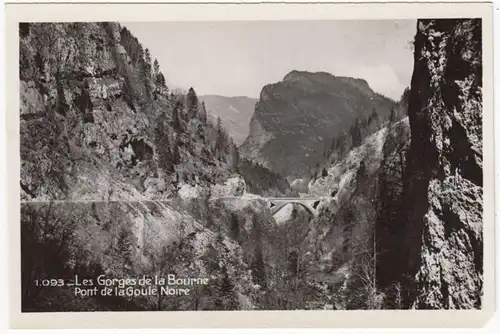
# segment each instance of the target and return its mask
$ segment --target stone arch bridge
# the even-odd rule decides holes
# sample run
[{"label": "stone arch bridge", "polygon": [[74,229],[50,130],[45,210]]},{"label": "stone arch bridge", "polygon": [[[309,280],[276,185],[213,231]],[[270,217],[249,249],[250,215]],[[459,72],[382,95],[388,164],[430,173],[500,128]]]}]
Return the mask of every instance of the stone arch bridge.
[{"label": "stone arch bridge", "polygon": [[274,215],[284,208],[287,204],[296,204],[302,207],[311,214],[315,216],[317,215],[317,209],[319,205],[321,198],[299,197],[292,197],[294,198],[286,197],[282,197],[270,198],[268,197],[263,199],[268,202],[272,213]]}]

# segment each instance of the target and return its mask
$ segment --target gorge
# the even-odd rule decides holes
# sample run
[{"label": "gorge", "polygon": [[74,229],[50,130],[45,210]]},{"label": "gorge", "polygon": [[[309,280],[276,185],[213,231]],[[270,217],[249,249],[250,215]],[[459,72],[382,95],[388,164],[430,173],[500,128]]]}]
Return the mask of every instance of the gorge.
[{"label": "gorge", "polygon": [[[198,96],[193,87],[183,93],[171,92],[157,60],[126,27],[116,23],[24,23],[20,25],[21,249],[23,311],[216,310],[372,309],[481,309],[483,272],[482,213],[482,69],[481,21],[472,19],[418,20],[414,44],[414,66],[411,84],[396,102],[374,91],[365,80],[326,73],[292,70],[281,81],[263,86],[259,100],[240,98],[242,114],[228,114],[227,98]],[[81,296],[77,299],[70,287],[48,288],[31,284],[45,277],[72,277],[76,274],[87,279],[107,278],[166,277],[207,279],[208,284],[192,287],[188,296]],[[150,288],[162,291],[162,284],[151,283]]]}]

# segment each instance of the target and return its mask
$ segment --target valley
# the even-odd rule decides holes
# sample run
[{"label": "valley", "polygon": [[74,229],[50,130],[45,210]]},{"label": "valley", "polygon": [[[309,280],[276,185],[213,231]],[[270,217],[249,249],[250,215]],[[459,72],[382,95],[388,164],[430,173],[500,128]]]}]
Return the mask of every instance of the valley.
[{"label": "valley", "polygon": [[[281,81],[263,86],[259,99],[199,95],[193,87],[182,93],[170,91],[156,58],[124,25],[116,23],[37,23],[20,25],[21,244],[22,306],[24,312],[85,311],[288,310],[480,308],[482,281],[482,200],[481,63],[480,33],[477,20],[418,20],[426,28],[415,33],[415,66],[411,84],[396,102],[374,91],[365,80],[326,73],[291,70]],[[104,296],[74,294],[71,287],[51,288],[32,284],[47,277],[67,278],[76,275],[93,281],[103,275],[110,278],[165,277],[206,280],[207,284],[191,287],[190,294],[151,294]],[[164,291],[168,284],[151,280],[145,290]],[[452,71],[459,66],[468,71]]]}]

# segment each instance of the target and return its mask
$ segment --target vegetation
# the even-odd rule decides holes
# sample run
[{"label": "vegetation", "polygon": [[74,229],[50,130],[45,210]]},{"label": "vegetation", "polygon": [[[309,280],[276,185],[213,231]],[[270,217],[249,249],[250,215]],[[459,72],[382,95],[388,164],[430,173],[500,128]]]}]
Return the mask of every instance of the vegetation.
[{"label": "vegetation", "polygon": [[245,181],[247,190],[248,192],[270,197],[283,195],[290,196],[295,196],[297,195],[291,188],[286,178],[260,164],[244,158],[240,159],[239,170]]}]

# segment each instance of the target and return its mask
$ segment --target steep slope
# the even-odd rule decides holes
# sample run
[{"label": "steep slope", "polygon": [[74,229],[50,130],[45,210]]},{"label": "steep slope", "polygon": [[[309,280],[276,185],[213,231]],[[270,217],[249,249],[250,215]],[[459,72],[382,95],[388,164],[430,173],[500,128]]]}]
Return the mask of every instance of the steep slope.
[{"label": "steep slope", "polygon": [[396,178],[395,169],[401,169],[401,164],[395,158],[408,145],[410,128],[407,117],[393,123],[386,123],[382,129],[367,137],[357,146],[345,154],[343,158],[325,167],[325,173],[312,180],[309,184],[309,195],[322,198],[316,217],[308,223],[304,238],[300,242],[300,259],[308,280],[305,284],[314,289],[321,302],[329,308],[338,309],[369,309],[387,307],[389,289],[377,289],[376,269],[377,253],[380,247],[378,233],[375,229],[378,221],[380,207],[386,190],[383,186],[388,176]]},{"label": "steep slope", "polygon": [[[170,94],[155,61],[151,67],[151,55],[127,29],[115,23],[37,23],[20,25],[21,174],[22,306],[24,311],[225,310],[267,308],[272,305],[273,271],[276,255],[274,244],[276,224],[264,201],[258,200],[229,202],[217,200],[218,196],[243,195],[245,182],[238,174],[239,158],[237,147],[220,124],[211,124],[193,88],[186,94]],[[132,296],[124,290],[139,287],[132,284],[112,285],[125,294],[109,296],[78,296],[71,286],[55,287],[38,286],[33,283],[48,277],[64,279],[68,283],[74,282],[75,276],[93,281],[97,288],[100,275],[110,279],[138,279],[142,277],[167,277],[170,273],[182,278],[208,278],[209,284],[193,286],[190,296],[168,296],[149,293]],[[157,283],[138,289],[161,288]]]},{"label": "steep slope", "polygon": [[308,176],[310,169],[323,160],[324,142],[330,142],[334,135],[347,131],[359,116],[367,116],[374,111],[381,116],[387,116],[393,104],[392,101],[374,92],[364,80],[342,77],[338,77],[323,72],[315,73],[292,71],[284,77],[283,81],[265,86],[261,93],[260,99],[255,108],[255,112],[251,119],[249,135],[241,147],[242,155],[249,157],[285,176],[293,178]]},{"label": "steep slope", "polygon": [[249,129],[249,124],[254,111],[257,99],[242,96],[240,97],[229,97],[217,95],[204,95],[199,97],[205,104],[208,114],[216,118],[220,117],[223,125],[227,130],[229,134],[237,145],[241,145],[248,135]]},{"label": "steep slope", "polygon": [[171,198],[185,184],[197,184],[206,188],[222,182],[230,176],[231,165],[235,164],[236,148],[222,128],[217,128],[206,121],[206,113],[198,102],[193,89],[186,96],[169,94],[163,76],[157,67],[152,65],[151,55],[127,29],[115,23],[66,23],[50,24],[42,23],[20,24],[20,89],[21,177],[22,199],[76,199],[80,200],[155,199]]},{"label": "steep slope", "polygon": [[387,118],[381,116],[375,112],[373,112],[367,116],[356,119],[353,124],[346,133],[342,133],[335,136],[330,140],[325,142],[324,162],[318,164],[311,174],[313,180],[325,173],[326,169],[328,169],[330,165],[342,160],[354,149],[360,145],[366,138],[384,128],[407,117],[409,95],[410,91],[407,87],[403,93],[400,99],[393,105]]},{"label": "steep slope", "polygon": [[[231,204],[222,202],[182,201],[164,203],[159,201],[121,202],[50,202],[24,203],[21,208],[22,254],[22,306],[24,311],[110,311],[133,310],[246,310],[258,307],[259,289],[254,282],[258,280],[251,265],[257,242],[261,247],[259,255],[269,264],[272,255],[267,230],[273,226],[254,219],[263,210],[261,202],[242,203],[245,211],[237,216],[237,222],[233,218]],[[169,288],[190,288],[189,295],[162,295],[150,292],[146,294],[132,295],[125,293],[133,289],[137,291],[166,287],[166,283],[154,280],[147,284],[118,282],[110,286],[124,292],[121,296],[117,291],[109,296],[92,295],[76,296],[72,286],[56,287],[46,287],[32,283],[47,277],[61,278],[73,283],[76,275],[82,280],[91,280],[100,291],[103,287],[102,278],[127,280],[151,277],[167,278],[169,274],[180,278],[206,278],[208,283],[193,285],[187,284],[173,285]],[[262,233],[255,235],[255,229],[261,229]]]},{"label": "steep slope", "polygon": [[419,20],[415,43],[415,65],[412,79],[409,112],[412,139],[409,154],[407,173],[409,177],[405,189],[408,203],[413,203],[409,208],[409,220],[406,228],[409,263],[408,274],[414,281],[409,282],[408,302],[415,308],[477,308],[481,306],[483,265],[483,234],[482,111],[482,52],[480,20]]},{"label": "steep slope", "polygon": [[[408,118],[388,124],[381,130],[369,136],[359,145],[340,155],[309,183],[309,191],[316,196],[325,196],[320,206],[318,215],[309,225],[309,231],[301,246],[302,260],[309,276],[316,282],[329,288],[321,297],[334,308],[348,309],[367,308],[467,309],[481,307],[483,290],[482,183],[482,113],[481,20],[419,20],[415,43],[415,66],[408,98]],[[404,102],[392,114],[406,115]]]},{"label": "steep slope", "polygon": [[245,182],[247,192],[267,197],[284,196],[297,196],[296,192],[292,190],[286,178],[261,165],[260,165],[242,157],[239,167],[239,171]]}]

